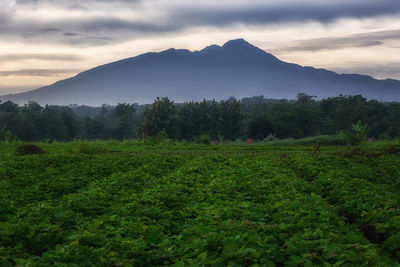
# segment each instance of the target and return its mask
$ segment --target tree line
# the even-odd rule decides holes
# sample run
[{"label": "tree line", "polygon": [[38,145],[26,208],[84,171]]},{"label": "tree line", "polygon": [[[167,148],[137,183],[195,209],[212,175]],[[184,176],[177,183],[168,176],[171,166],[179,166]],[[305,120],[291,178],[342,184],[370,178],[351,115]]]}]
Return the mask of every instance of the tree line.
[{"label": "tree line", "polygon": [[127,139],[146,138],[163,133],[172,139],[181,140],[193,140],[199,136],[206,136],[212,140],[223,140],[250,139],[262,140],[271,135],[281,138],[299,138],[324,134],[336,134],[343,130],[349,129],[355,122],[360,121],[368,125],[368,137],[378,139],[392,139],[400,136],[400,103],[387,103],[374,100],[368,100],[360,95],[350,96],[340,96],[317,100],[312,96],[299,93],[296,100],[281,100],[267,99],[261,96],[238,100],[232,97],[227,100],[219,101],[211,100],[195,101],[184,103],[175,103],[166,97],[157,99],[150,105],[143,105],[122,103],[115,106],[104,105],[100,108],[76,106],[55,106],[49,105],[41,106],[33,101],[21,106],[9,101],[0,103],[0,133],[2,139],[16,139],[26,141],[40,141],[44,140],[69,141],[76,139]]}]

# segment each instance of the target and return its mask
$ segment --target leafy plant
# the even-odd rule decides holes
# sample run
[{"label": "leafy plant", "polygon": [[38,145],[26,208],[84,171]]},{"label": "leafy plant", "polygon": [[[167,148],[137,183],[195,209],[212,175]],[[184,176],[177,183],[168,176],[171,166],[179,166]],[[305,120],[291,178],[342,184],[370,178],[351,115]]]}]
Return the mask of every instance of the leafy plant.
[{"label": "leafy plant", "polygon": [[347,136],[349,141],[351,145],[357,145],[361,143],[362,142],[367,140],[367,130],[368,124],[361,124],[363,123],[359,120],[357,123],[352,125],[351,131],[343,131],[343,133]]},{"label": "leafy plant", "polygon": [[6,130],[6,129],[5,125],[4,127],[0,129],[0,138],[4,140],[6,142],[10,142],[16,139],[15,138],[15,137],[11,130]]},{"label": "leafy plant", "polygon": [[222,135],[218,135],[218,139],[219,143],[224,143],[226,140],[224,136]]},{"label": "leafy plant", "polygon": [[194,138],[194,142],[197,144],[204,144],[206,145],[211,143],[211,140],[209,136],[204,134],[203,135],[197,136]]},{"label": "leafy plant", "polygon": [[267,137],[263,139],[263,142],[270,142],[277,141],[278,139],[275,134],[271,133],[267,136]]},{"label": "leafy plant", "polygon": [[161,131],[156,134],[158,135],[148,137],[145,141],[145,144],[149,145],[153,145],[168,144],[170,143],[167,132],[164,130]]},{"label": "leafy plant", "polygon": [[[397,266],[399,261],[400,197],[400,158],[397,154],[383,153],[376,157],[355,156],[350,158],[337,157],[338,147],[321,147],[318,158],[308,153],[313,146],[301,147],[237,144],[229,146],[201,146],[185,143],[168,146],[160,145],[155,149],[136,141],[123,141],[85,142],[79,141],[70,143],[36,144],[51,152],[39,157],[20,157],[13,153],[16,143],[1,143],[0,166],[0,266],[158,266],[162,265],[181,266]],[[381,144],[372,150],[387,151]],[[105,150],[114,153],[96,153]],[[366,144],[367,155],[371,148]],[[94,151],[90,156],[84,154]]]}]

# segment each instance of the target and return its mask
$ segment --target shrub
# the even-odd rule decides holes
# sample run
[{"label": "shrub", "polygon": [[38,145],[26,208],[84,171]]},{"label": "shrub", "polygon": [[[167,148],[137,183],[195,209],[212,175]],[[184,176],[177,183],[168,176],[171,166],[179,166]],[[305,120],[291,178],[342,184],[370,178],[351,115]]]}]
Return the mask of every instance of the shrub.
[{"label": "shrub", "polygon": [[322,135],[318,136],[295,139],[292,138],[284,139],[273,141],[265,142],[270,145],[292,146],[296,146],[313,145],[317,142],[321,142],[325,145],[348,145],[349,143],[348,138],[344,135],[339,134],[341,135]]},{"label": "shrub", "polygon": [[17,147],[16,148],[15,153],[19,155],[27,155],[40,154],[44,153],[44,150],[38,146],[33,144],[23,144],[25,145],[21,145]]},{"label": "shrub", "polygon": [[238,139],[234,139],[236,140],[231,143],[234,145],[243,145],[247,144],[247,141],[245,141],[241,139],[237,138]]},{"label": "shrub", "polygon": [[89,154],[104,153],[105,151],[105,149],[98,144],[90,143],[84,143],[84,142],[78,144],[77,149],[78,153]]},{"label": "shrub", "polygon": [[204,134],[202,135],[197,136],[194,138],[194,142],[197,144],[206,144],[206,145],[211,143],[211,140],[209,136]]},{"label": "shrub", "polygon": [[168,139],[168,135],[165,130],[161,131],[155,136],[148,137],[145,141],[145,144],[150,145],[168,144],[172,142],[170,141],[172,140]]},{"label": "shrub", "polygon": [[263,142],[270,142],[277,141],[278,139],[275,135],[275,134],[270,133],[267,137],[263,139]]},{"label": "shrub", "polygon": [[11,130],[6,130],[6,127],[4,127],[0,129],[0,137],[3,141],[7,142],[11,142],[16,139],[14,135]]}]

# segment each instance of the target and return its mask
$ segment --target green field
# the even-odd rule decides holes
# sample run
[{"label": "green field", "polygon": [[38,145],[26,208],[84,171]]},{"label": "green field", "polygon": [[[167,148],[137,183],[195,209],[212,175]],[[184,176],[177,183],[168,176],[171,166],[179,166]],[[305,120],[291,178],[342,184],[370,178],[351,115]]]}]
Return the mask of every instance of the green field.
[{"label": "green field", "polygon": [[399,266],[400,256],[400,144],[370,144],[360,147],[321,147],[321,151],[314,151],[313,146],[223,145],[197,145],[168,143],[151,145],[136,141],[104,142],[40,143],[45,153],[32,155],[21,155],[15,152],[20,143],[0,143],[0,266],[150,266],[159,265],[194,266]]}]

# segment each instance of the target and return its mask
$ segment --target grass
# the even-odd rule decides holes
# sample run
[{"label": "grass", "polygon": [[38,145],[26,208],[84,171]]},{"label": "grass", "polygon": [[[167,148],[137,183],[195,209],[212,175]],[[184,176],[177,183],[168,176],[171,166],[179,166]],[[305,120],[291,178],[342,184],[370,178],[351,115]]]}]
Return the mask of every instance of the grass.
[{"label": "grass", "polygon": [[273,141],[267,143],[268,145],[287,146],[307,146],[312,145],[319,141],[324,145],[334,146],[337,145],[348,145],[349,143],[346,136],[342,135],[321,135],[319,136],[309,137],[297,139],[292,138],[284,139]]}]

